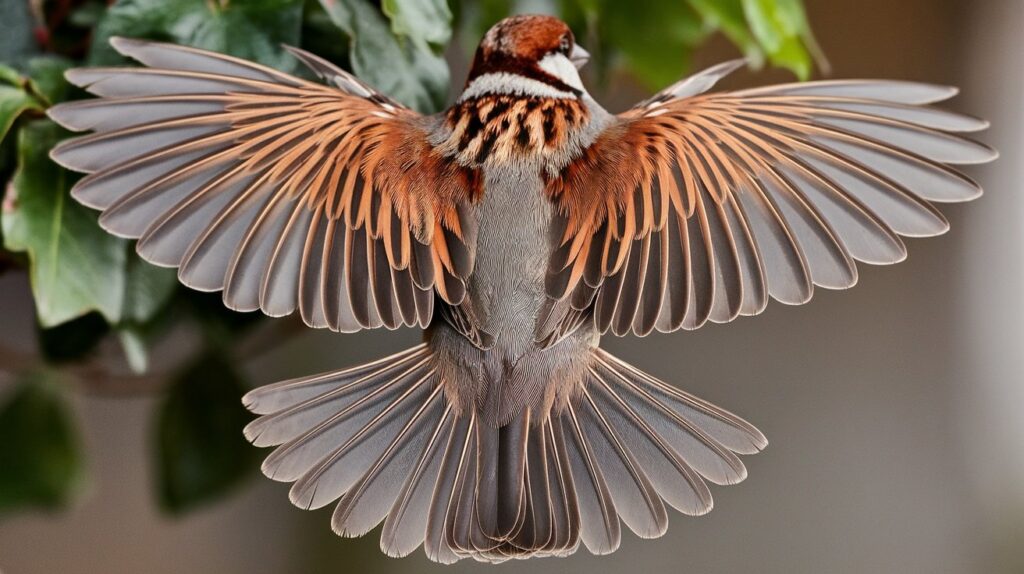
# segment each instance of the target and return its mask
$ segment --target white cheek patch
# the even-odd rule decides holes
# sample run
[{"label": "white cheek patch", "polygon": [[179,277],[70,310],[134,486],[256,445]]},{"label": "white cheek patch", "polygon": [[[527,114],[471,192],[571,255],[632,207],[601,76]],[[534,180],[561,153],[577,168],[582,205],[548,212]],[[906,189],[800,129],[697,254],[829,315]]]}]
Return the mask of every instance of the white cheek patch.
[{"label": "white cheek patch", "polygon": [[551,53],[540,60],[539,67],[569,86],[582,92],[586,91],[582,84],[576,65],[566,56],[560,53]]}]

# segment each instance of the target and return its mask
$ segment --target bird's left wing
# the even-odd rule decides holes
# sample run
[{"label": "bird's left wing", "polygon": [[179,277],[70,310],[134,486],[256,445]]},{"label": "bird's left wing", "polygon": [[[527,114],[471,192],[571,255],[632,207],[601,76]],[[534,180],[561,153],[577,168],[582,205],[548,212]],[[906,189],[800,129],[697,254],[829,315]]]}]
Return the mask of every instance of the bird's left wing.
[{"label": "bird's left wing", "polygon": [[237,310],[261,310],[274,317],[298,311],[308,325],[343,331],[428,323],[432,318],[435,290],[447,304],[459,304],[465,293],[464,279],[471,273],[476,232],[470,206],[479,192],[476,174],[444,160],[429,142],[430,120],[388,99],[325,60],[296,49],[290,50],[330,85],[311,82],[236,58],[182,46],[116,38],[114,48],[149,68],[88,68],[68,71],[67,79],[102,98],[58,105],[50,110],[50,117],[71,130],[97,132],[69,140],[54,149],[51,156],[62,165],[90,174],[76,184],[71,195],[86,205],[103,211],[100,224],[115,235],[140,239],[137,249],[144,258],[159,265],[179,267],[179,277],[187,286],[206,291],[224,290],[224,303]]},{"label": "bird's left wing", "polygon": [[956,94],[952,88],[896,81],[824,81],[709,94],[702,93],[741,63],[728,63],[692,76],[618,116],[582,154],[546,183],[561,216],[546,282],[548,296],[562,307],[541,337],[557,337],[593,314],[599,329],[621,335],[694,328],[761,312],[770,297],[792,305],[809,301],[814,285],[835,289],[851,287],[857,280],[855,261],[879,264],[894,263],[906,257],[900,236],[922,237],[943,234],[948,224],[931,203],[967,201],[981,194],[978,185],[945,164],[979,163],[995,158],[995,151],[960,134],[985,128],[986,122],[927,106]]}]

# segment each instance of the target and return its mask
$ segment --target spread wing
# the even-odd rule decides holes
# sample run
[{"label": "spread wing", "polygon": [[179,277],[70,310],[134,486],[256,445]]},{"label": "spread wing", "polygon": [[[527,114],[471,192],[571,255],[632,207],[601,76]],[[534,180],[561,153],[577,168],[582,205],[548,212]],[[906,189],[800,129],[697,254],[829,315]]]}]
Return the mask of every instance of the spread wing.
[{"label": "spread wing", "polygon": [[178,267],[182,283],[203,291],[221,290],[228,307],[282,316],[298,309],[307,324],[346,332],[381,326],[426,325],[432,317],[435,290],[446,303],[458,304],[465,294],[464,280],[472,270],[475,234],[471,205],[478,193],[477,174],[441,160],[428,141],[429,120],[390,100],[328,62],[294,48],[292,52],[331,85],[311,82],[236,58],[180,46],[114,38],[114,48],[149,67],[75,69],[66,74],[69,80],[101,98],[55,106],[50,117],[70,129],[96,132],[61,143],[51,154],[61,165],[90,174],[74,186],[73,197],[103,212],[99,223],[115,235],[139,239],[137,249],[145,259],[158,265]]},{"label": "spread wing", "polygon": [[791,305],[809,301],[815,285],[836,290],[852,286],[857,281],[856,261],[885,265],[903,260],[906,253],[900,236],[925,237],[946,232],[947,222],[931,203],[968,201],[981,194],[979,186],[947,165],[985,162],[995,158],[995,151],[960,134],[986,128],[986,122],[927,106],[955,95],[953,88],[894,81],[832,81],[792,84],[705,95],[715,82],[742,63],[729,63],[712,68],[673,86],[618,116],[584,153],[548,182],[548,192],[560,211],[560,225],[545,287],[559,316],[542,336],[558,336],[592,315],[600,330],[622,335],[697,328],[709,321],[721,323],[763,311],[770,297]]}]

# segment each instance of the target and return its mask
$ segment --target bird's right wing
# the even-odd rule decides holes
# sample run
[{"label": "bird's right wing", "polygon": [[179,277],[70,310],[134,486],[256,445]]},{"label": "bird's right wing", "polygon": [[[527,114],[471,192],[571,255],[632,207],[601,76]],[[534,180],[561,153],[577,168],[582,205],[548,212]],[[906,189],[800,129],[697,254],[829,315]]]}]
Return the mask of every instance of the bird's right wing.
[{"label": "bird's right wing", "polygon": [[815,285],[835,289],[850,287],[857,281],[855,261],[886,265],[904,259],[906,250],[899,236],[924,237],[944,233],[948,223],[931,203],[967,201],[982,193],[978,185],[946,164],[979,163],[995,159],[995,151],[960,134],[986,128],[986,122],[928,106],[956,94],[952,88],[896,81],[831,81],[781,85],[733,92],[703,94],[739,63],[714,67],[679,83],[618,116],[581,155],[548,181],[548,193],[560,212],[561,226],[547,276],[547,294],[562,306],[548,331],[558,336],[592,314],[601,332],[646,334],[654,330],[696,329],[708,321],[723,322],[762,311],[770,297],[791,305],[809,301]]},{"label": "bird's right wing", "polygon": [[327,61],[296,49],[290,50],[332,86],[311,82],[236,58],[183,46],[115,38],[112,45],[149,68],[87,68],[68,71],[67,79],[101,98],[54,106],[49,116],[71,130],[97,132],[63,142],[51,154],[59,164],[90,174],[76,184],[71,194],[82,203],[103,211],[100,224],[115,235],[140,239],[137,248],[142,257],[158,265],[178,267],[182,283],[203,291],[223,290],[225,304],[236,310],[261,310],[277,317],[299,310],[308,325],[346,331],[382,326],[425,325],[432,319],[435,290],[447,304],[458,305],[465,293],[464,279],[472,272],[476,225],[470,211],[479,191],[478,174],[446,160],[429,144],[427,119],[383,96]]}]

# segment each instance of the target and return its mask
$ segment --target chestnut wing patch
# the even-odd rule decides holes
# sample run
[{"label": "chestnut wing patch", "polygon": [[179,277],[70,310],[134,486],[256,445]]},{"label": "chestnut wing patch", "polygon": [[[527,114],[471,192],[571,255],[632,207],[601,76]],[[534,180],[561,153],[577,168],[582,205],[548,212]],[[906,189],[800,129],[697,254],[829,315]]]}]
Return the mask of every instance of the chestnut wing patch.
[{"label": "chestnut wing patch", "polygon": [[[948,165],[987,162],[997,156],[993,150],[961,135],[986,128],[987,122],[929,106],[956,94],[953,88],[894,81],[831,81],[784,85],[726,93],[701,94],[737,65],[722,65],[682,81],[624,113],[584,153],[548,182],[548,192],[560,211],[546,288],[564,322],[579,320],[570,310],[591,312],[600,331],[624,335],[697,328],[709,321],[721,323],[763,311],[770,297],[790,305],[808,302],[815,286],[841,290],[857,282],[856,261],[885,265],[902,260],[907,254],[900,236],[925,237],[944,233],[948,224],[932,203],[969,201],[981,194],[979,186]],[[556,324],[538,339],[566,330],[546,316],[541,323]]]},{"label": "chestnut wing patch", "polygon": [[99,222],[113,234],[138,239],[138,253],[155,264],[179,268],[179,277],[184,284],[203,291],[222,291],[225,303],[234,310],[261,310],[274,317],[298,311],[307,324],[345,332],[374,327],[426,326],[432,318],[435,291],[448,304],[458,304],[465,295],[465,279],[472,272],[475,237],[472,204],[480,192],[477,173],[446,162],[428,143],[424,118],[372,90],[354,77],[313,55],[291,50],[332,86],[314,83],[232,57],[174,45],[115,39],[114,47],[150,68],[80,69],[68,72],[69,80],[101,98],[55,106],[49,115],[69,129],[96,133],[66,141],[52,151],[56,162],[87,174],[71,192],[76,199],[103,212]]}]

